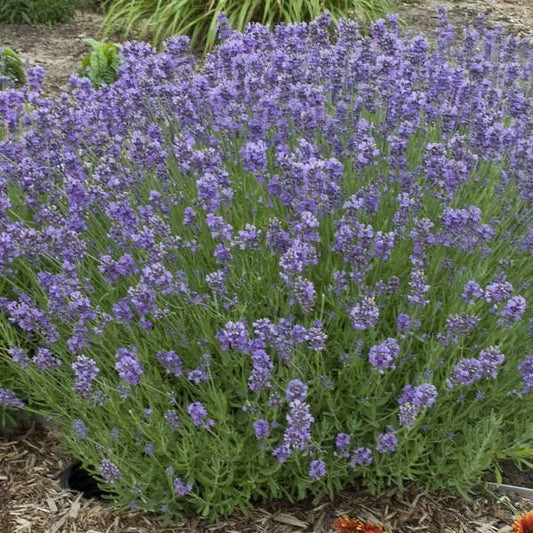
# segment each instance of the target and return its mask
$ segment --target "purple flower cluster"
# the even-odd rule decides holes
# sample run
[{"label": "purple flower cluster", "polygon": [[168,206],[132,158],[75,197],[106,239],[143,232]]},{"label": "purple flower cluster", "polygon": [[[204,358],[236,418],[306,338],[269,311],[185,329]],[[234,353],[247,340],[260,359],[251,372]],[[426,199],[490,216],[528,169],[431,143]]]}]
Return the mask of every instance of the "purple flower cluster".
[{"label": "purple flower cluster", "polygon": [[112,462],[108,459],[103,459],[100,465],[100,474],[104,479],[106,483],[113,484],[121,478],[121,473],[117,466]]},{"label": "purple flower cluster", "polygon": [[521,373],[524,385],[524,392],[528,392],[533,389],[533,355],[531,355],[526,357],[518,366],[518,369]]},{"label": "purple flower cluster", "polygon": [[92,383],[100,371],[95,361],[92,359],[85,356],[80,356],[71,364],[75,374],[75,382],[73,389],[76,393],[85,398],[89,398],[93,392]]},{"label": "purple flower cluster", "polygon": [[11,391],[7,390],[3,388],[0,388],[0,406],[7,409],[12,408],[18,408],[22,409],[26,405],[19,399],[18,399],[15,393]]},{"label": "purple flower cluster", "polygon": [[425,408],[430,407],[435,403],[437,396],[437,389],[433,384],[427,383],[416,386],[407,385],[403,388],[403,392],[401,396],[398,400],[400,407],[399,417],[401,426],[408,427],[413,427],[419,413]]},{"label": "purple flower cluster", "polygon": [[207,417],[208,413],[204,406],[201,402],[193,402],[188,406],[187,411],[194,425],[200,427],[208,428],[214,426],[214,420]]},{"label": "purple flower cluster", "polygon": [[313,460],[310,465],[309,472],[309,476],[315,480],[319,480],[326,475],[326,464],[321,460]]},{"label": "purple flower cluster", "polygon": [[188,484],[183,481],[180,477],[175,477],[173,480],[173,485],[174,491],[177,495],[182,496],[184,496],[191,492],[193,488],[191,484]]},{"label": "purple flower cluster", "polygon": [[88,436],[88,430],[83,420],[79,419],[75,419],[72,423],[72,428],[75,434],[78,439],[83,440],[87,438]]},{"label": "purple flower cluster", "polygon": [[352,309],[350,313],[350,321],[353,328],[357,330],[365,330],[373,327],[377,325],[379,318],[379,310],[373,299],[369,298],[364,298],[361,302],[356,304]]},{"label": "purple flower cluster", "polygon": [[162,364],[165,368],[167,374],[171,374],[175,377],[180,377],[182,373],[182,365],[180,357],[172,350],[166,352],[162,351],[157,352],[156,357],[157,361]]},{"label": "purple flower cluster", "polygon": [[142,364],[133,351],[131,351],[125,348],[121,348],[117,350],[115,357],[117,360],[115,367],[120,378],[132,385],[137,385],[141,382],[143,371]]},{"label": "purple flower cluster", "polygon": [[378,442],[376,446],[376,450],[381,453],[386,454],[390,454],[395,452],[398,442],[398,440],[392,428],[388,428],[390,429],[386,432],[378,435]]},{"label": "purple flower cluster", "polygon": [[505,357],[497,346],[491,346],[480,351],[478,358],[465,358],[459,361],[455,366],[447,382],[447,386],[450,388],[469,385],[483,379],[497,379],[498,369],[505,361]]},{"label": "purple flower cluster", "polygon": [[383,342],[370,348],[369,355],[369,362],[379,373],[383,374],[385,370],[395,368],[394,362],[399,355],[400,347],[397,341],[392,338],[388,338]]}]

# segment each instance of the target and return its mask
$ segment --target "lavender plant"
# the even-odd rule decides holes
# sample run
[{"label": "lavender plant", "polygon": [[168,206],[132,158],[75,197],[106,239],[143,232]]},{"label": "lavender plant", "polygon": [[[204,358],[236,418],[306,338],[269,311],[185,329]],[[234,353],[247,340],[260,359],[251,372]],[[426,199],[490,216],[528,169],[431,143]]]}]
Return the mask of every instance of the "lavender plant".
[{"label": "lavender plant", "polygon": [[[224,42],[197,67],[185,37],[170,38],[161,54],[143,42],[124,44],[116,83],[95,89],[88,79],[71,78],[72,93],[56,101],[40,99],[35,91],[0,93],[0,107],[8,136],[1,144],[1,313],[19,343],[2,348],[2,364],[12,368],[31,408],[52,418],[64,432],[66,449],[82,459],[120,506],[154,510],[171,519],[191,509],[212,519],[278,496],[294,499],[324,491],[331,495],[356,482],[375,492],[415,480],[429,490],[450,489],[466,494],[501,457],[530,457],[533,374],[531,256],[533,251],[531,45],[499,30],[484,29],[480,21],[457,38],[443,11],[434,46],[423,35],[401,34],[395,16],[374,24],[371,37],[361,37],[355,22],[342,19],[332,38],[327,14],[306,25],[248,26],[244,33],[232,32],[222,16],[220,34]],[[18,396],[2,384],[0,404],[15,405]]]}]

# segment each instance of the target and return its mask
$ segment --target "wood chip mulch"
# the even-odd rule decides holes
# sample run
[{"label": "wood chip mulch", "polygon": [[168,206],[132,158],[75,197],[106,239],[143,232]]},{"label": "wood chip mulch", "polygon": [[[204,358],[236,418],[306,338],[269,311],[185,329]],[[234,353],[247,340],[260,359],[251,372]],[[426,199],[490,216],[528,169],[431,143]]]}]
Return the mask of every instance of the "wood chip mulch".
[{"label": "wood chip mulch", "polygon": [[507,497],[491,500],[481,497],[469,504],[453,495],[417,493],[413,488],[402,494],[392,490],[378,498],[370,496],[364,492],[348,491],[332,502],[324,496],[294,504],[278,502],[266,508],[255,508],[247,518],[237,516],[215,524],[198,519],[192,519],[164,528],[152,516],[135,512],[117,512],[97,501],[84,498],[82,494],[60,489],[57,475],[71,460],[61,453],[60,435],[33,423],[23,431],[0,439],[0,533],[164,533],[168,532],[187,533],[329,533],[336,517],[346,515],[381,523],[388,533],[428,532],[433,533],[513,533],[511,525],[515,516],[531,510],[532,502],[525,500],[511,500]]}]

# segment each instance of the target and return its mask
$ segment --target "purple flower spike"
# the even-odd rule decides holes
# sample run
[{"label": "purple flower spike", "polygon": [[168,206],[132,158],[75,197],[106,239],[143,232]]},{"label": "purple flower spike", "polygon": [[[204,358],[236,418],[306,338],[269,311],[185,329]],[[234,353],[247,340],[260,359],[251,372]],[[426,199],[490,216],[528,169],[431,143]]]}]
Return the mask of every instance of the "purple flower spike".
[{"label": "purple flower spike", "polygon": [[193,488],[191,484],[186,484],[181,478],[177,477],[173,479],[173,483],[174,491],[177,495],[182,496],[184,496],[191,492]]},{"label": "purple flower spike", "polygon": [[0,406],[7,409],[12,408],[20,408],[20,409],[24,408],[25,404],[19,399],[17,397],[12,391],[7,390],[3,388],[0,388]]},{"label": "purple flower spike", "polygon": [[392,338],[389,338],[382,343],[371,348],[369,354],[369,362],[379,373],[383,374],[386,369],[395,369],[394,361],[398,356],[400,348],[396,340]]},{"label": "purple flower spike", "polygon": [[450,377],[447,381],[448,388],[452,388],[461,385],[469,385],[481,379],[483,367],[482,363],[478,360],[473,358],[465,358],[458,362],[455,366]]},{"label": "purple flower spike", "polygon": [[143,369],[140,361],[134,353],[124,348],[120,348],[116,353],[116,357],[118,360],[115,366],[119,376],[121,378],[132,385],[138,385],[141,381]]},{"label": "purple flower spike", "polygon": [[306,398],[308,390],[307,386],[301,381],[297,379],[291,380],[288,384],[286,391],[286,396],[288,401],[299,400],[303,401]]},{"label": "purple flower spike", "polygon": [[157,352],[156,357],[157,361],[165,367],[167,374],[171,374],[175,377],[180,377],[182,373],[182,366],[180,357],[172,350],[166,352],[162,351]]},{"label": "purple flower spike", "polygon": [[526,301],[524,297],[520,296],[515,296],[508,300],[504,307],[500,313],[500,318],[497,324],[505,326],[509,326],[515,323],[519,320],[526,309]]},{"label": "purple flower spike", "polygon": [[258,440],[268,437],[270,432],[270,426],[267,420],[260,419],[256,420],[253,424],[254,429],[256,438]]},{"label": "purple flower spike", "polygon": [[370,465],[373,461],[373,457],[372,452],[369,448],[363,447],[359,447],[354,450],[352,455],[350,464],[351,468],[355,468],[358,465]]},{"label": "purple flower spike", "polygon": [[75,419],[72,424],[72,429],[73,427],[74,432],[78,439],[83,440],[87,438],[88,436],[88,430],[84,423],[81,419]]},{"label": "purple flower spike", "polygon": [[188,407],[188,413],[192,420],[193,424],[199,427],[211,427],[215,424],[213,419],[204,419],[208,415],[207,411],[201,402],[192,402]]},{"label": "purple flower spike", "polygon": [[529,356],[526,356],[524,360],[518,365],[518,369],[521,373],[524,384],[524,392],[528,392],[533,389],[533,355]]},{"label": "purple flower spike", "polygon": [[309,476],[315,480],[319,480],[326,475],[326,465],[323,461],[319,460],[313,460],[310,465],[309,472]]},{"label": "purple flower spike", "polygon": [[116,465],[109,460],[104,458],[100,465],[100,473],[106,482],[110,484],[114,484],[117,480],[121,478],[121,474],[119,470]]},{"label": "purple flower spike", "polygon": [[93,393],[92,383],[99,372],[99,370],[94,360],[85,356],[80,356],[71,364],[75,374],[75,384],[72,388],[76,393],[85,398],[89,398]]},{"label": "purple flower spike", "polygon": [[350,444],[351,439],[349,435],[344,433],[339,433],[336,438],[336,450],[335,454],[340,455],[346,458],[349,457],[349,451],[348,451]]},{"label": "purple flower spike", "polygon": [[376,446],[376,450],[381,453],[386,454],[394,453],[396,449],[398,441],[393,431],[389,431],[379,435],[378,438],[378,443]]},{"label": "purple flower spike", "polygon": [[372,298],[363,298],[363,300],[355,305],[350,313],[350,321],[353,328],[357,330],[365,330],[373,327],[377,325],[379,317],[379,309]]}]

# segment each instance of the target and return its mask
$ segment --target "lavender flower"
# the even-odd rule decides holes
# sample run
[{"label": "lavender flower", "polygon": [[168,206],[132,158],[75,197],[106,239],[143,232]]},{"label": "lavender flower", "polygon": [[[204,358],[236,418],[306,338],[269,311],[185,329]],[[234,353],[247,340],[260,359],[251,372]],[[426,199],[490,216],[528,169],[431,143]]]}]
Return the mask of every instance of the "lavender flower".
[{"label": "lavender flower", "polygon": [[522,362],[518,365],[518,369],[521,373],[524,384],[524,392],[529,392],[533,387],[533,355],[531,356],[526,356]]},{"label": "lavender flower", "polygon": [[192,487],[193,488],[191,484],[186,484],[181,478],[177,477],[173,479],[173,485],[174,491],[177,495],[181,496],[185,496],[192,491]]},{"label": "lavender flower", "polygon": [[268,421],[261,419],[260,420],[256,420],[253,424],[254,429],[256,438],[258,440],[268,437],[270,433],[270,426],[268,422]]},{"label": "lavender flower", "polygon": [[171,374],[175,377],[180,377],[182,373],[182,366],[180,357],[172,350],[166,352],[162,351],[157,352],[156,358],[165,368],[167,374]]},{"label": "lavender flower", "polygon": [[230,322],[226,323],[225,328],[216,334],[216,337],[219,342],[222,349],[225,350],[234,349],[248,354],[248,348],[249,338],[245,323],[241,321],[239,322]]},{"label": "lavender flower", "polygon": [[336,454],[342,456],[346,458],[349,457],[349,451],[348,451],[350,444],[351,439],[349,435],[344,433],[339,433],[336,438]]},{"label": "lavender flower", "polygon": [[187,410],[190,417],[194,425],[200,427],[211,427],[215,424],[213,419],[205,419],[207,416],[207,411],[201,402],[194,402],[189,405]]},{"label": "lavender flower", "polygon": [[396,449],[398,441],[397,438],[392,430],[389,430],[388,432],[380,434],[378,437],[378,443],[376,446],[376,450],[381,453],[387,454],[394,453]]},{"label": "lavender flower", "polygon": [[513,289],[512,285],[506,281],[500,282],[495,282],[488,285],[485,289],[483,295],[483,299],[488,303],[497,304],[509,298],[510,295]]},{"label": "lavender flower", "polygon": [[410,323],[410,319],[409,315],[405,314],[399,314],[397,320],[397,327],[398,331],[403,332],[407,331],[409,328]]},{"label": "lavender flower", "polygon": [[509,299],[506,303],[504,307],[499,314],[501,318],[498,321],[498,325],[504,326],[502,325],[508,326],[513,324],[518,321],[526,309],[526,301],[524,297],[520,296],[516,296]]},{"label": "lavender flower", "polygon": [[372,298],[364,298],[361,302],[356,304],[350,312],[350,321],[353,328],[357,330],[365,330],[373,327],[377,325],[379,317],[379,309]]},{"label": "lavender flower", "polygon": [[80,356],[71,364],[75,374],[75,384],[72,388],[76,393],[85,398],[89,398],[93,393],[92,383],[99,372],[96,362],[92,359],[85,356]]},{"label": "lavender flower", "polygon": [[103,459],[100,465],[100,473],[104,479],[106,483],[113,484],[121,478],[121,474],[117,466],[108,459]]},{"label": "lavender flower", "polygon": [[33,361],[39,370],[54,370],[62,364],[61,360],[53,356],[50,349],[42,347],[38,349],[37,354],[33,357]]},{"label": "lavender flower", "polygon": [[17,364],[22,368],[26,368],[30,365],[31,361],[26,352],[22,348],[16,347],[11,347],[8,349],[8,353],[16,364]]},{"label": "lavender flower", "polygon": [[326,464],[321,460],[313,460],[310,465],[309,472],[309,476],[315,480],[319,480],[326,475]]},{"label": "lavender flower", "polygon": [[437,389],[433,384],[425,383],[414,387],[410,385],[404,386],[402,396],[397,400],[400,405],[400,425],[406,427],[413,427],[419,413],[426,408],[430,407],[435,403],[437,395]]},{"label": "lavender flower", "polygon": [[427,305],[430,301],[425,297],[430,288],[430,286],[426,284],[427,279],[425,274],[422,269],[415,269],[412,271],[411,280],[409,283],[411,289],[411,293],[408,297],[409,302],[413,305],[423,307]]},{"label": "lavender flower", "polygon": [[251,348],[252,356],[252,370],[248,380],[250,390],[257,393],[266,388],[271,388],[271,383],[270,381],[271,377],[270,373],[274,367],[273,363],[265,350],[261,348]]},{"label": "lavender flower", "polygon": [[373,461],[373,455],[371,449],[364,447],[359,447],[354,450],[352,455],[350,464],[351,468],[355,468],[358,465],[370,465]]},{"label": "lavender flower", "polygon": [[75,419],[72,423],[72,427],[76,436],[79,440],[85,440],[88,436],[88,430],[83,420],[79,419]]},{"label": "lavender flower", "polygon": [[386,369],[395,369],[394,361],[398,356],[400,348],[396,340],[392,338],[388,338],[381,344],[371,347],[369,353],[369,362],[379,373],[383,374]]},{"label": "lavender flower", "polygon": [[137,357],[134,352],[130,351],[125,348],[119,348],[116,353],[115,356],[118,361],[115,365],[115,369],[116,369],[120,378],[121,378],[131,385],[137,385],[141,382],[143,370],[140,360]]},{"label": "lavender flower", "polygon": [[465,284],[461,297],[467,301],[467,303],[471,304],[475,303],[475,299],[481,298],[484,294],[483,290],[477,282],[471,280]]},{"label": "lavender flower", "polygon": [[18,408],[22,409],[26,405],[19,399],[18,399],[14,392],[7,390],[3,388],[0,388],[0,406],[7,409],[14,408]]},{"label": "lavender flower", "polygon": [[450,388],[461,385],[469,385],[477,381],[482,378],[483,365],[479,360],[472,358],[465,358],[458,362],[455,366],[450,377],[447,381],[447,386]]},{"label": "lavender flower", "polygon": [[480,351],[478,358],[481,366],[480,367],[481,378],[489,378],[496,379],[499,365],[500,366],[505,362],[505,357],[497,346],[491,346]]},{"label": "lavender flower", "polygon": [[311,425],[314,421],[314,417],[311,415],[309,405],[301,400],[294,400],[289,403],[290,410],[286,417],[288,426],[284,433],[284,443],[291,449],[303,450],[307,448],[308,442],[311,438]]},{"label": "lavender flower", "polygon": [[166,422],[168,426],[174,430],[178,430],[181,426],[178,415],[177,415],[176,411],[172,410],[168,410],[170,411],[165,412],[164,416],[165,422]]},{"label": "lavender flower", "polygon": [[286,391],[286,396],[288,401],[290,402],[294,400],[298,400],[303,401],[307,396],[308,388],[302,381],[295,379],[297,380],[291,380],[288,384]]},{"label": "lavender flower", "polygon": [[285,443],[284,443],[273,450],[272,454],[280,463],[284,463],[290,456],[291,454],[291,450],[289,445]]}]

